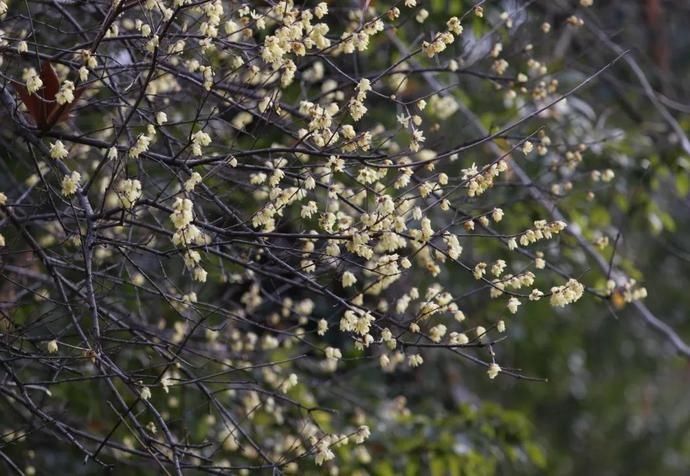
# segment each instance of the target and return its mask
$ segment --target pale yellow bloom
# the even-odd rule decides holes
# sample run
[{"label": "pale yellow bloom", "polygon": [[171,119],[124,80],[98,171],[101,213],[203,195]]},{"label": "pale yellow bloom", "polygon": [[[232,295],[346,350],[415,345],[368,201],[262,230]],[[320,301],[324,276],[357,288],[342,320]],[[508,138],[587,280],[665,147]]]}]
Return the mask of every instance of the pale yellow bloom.
[{"label": "pale yellow bloom", "polygon": [[495,363],[493,363],[489,365],[487,372],[487,373],[490,379],[494,379],[502,370],[500,366]]},{"label": "pale yellow bloom", "polygon": [[58,352],[58,344],[57,340],[53,339],[47,343],[47,349],[48,353],[54,353]]},{"label": "pale yellow bloom", "polygon": [[62,194],[67,197],[75,194],[78,189],[79,184],[81,179],[81,175],[78,172],[74,171],[72,173],[63,177],[62,184]]}]

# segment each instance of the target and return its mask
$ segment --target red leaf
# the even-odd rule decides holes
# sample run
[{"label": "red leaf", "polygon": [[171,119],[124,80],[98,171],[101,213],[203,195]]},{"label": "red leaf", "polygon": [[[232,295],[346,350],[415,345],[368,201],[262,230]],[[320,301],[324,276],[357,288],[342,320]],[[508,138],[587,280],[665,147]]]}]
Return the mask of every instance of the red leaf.
[{"label": "red leaf", "polygon": [[42,101],[34,94],[30,94],[27,89],[23,84],[13,81],[12,82],[15,90],[19,95],[22,101],[28,109],[29,113],[38,127],[44,128],[46,124],[45,119],[42,113],[43,109]]},{"label": "red leaf", "polygon": [[42,65],[39,77],[40,77],[43,83],[43,88],[41,88],[41,96],[48,101],[54,101],[57,93],[58,93],[60,88],[59,79],[53,67],[49,62],[45,61]]},{"label": "red leaf", "polygon": [[55,99],[60,88],[59,79],[54,69],[50,63],[46,61],[42,65],[39,76],[43,84],[37,93],[29,94],[27,89],[23,84],[13,81],[12,84],[27,108],[36,125],[43,130],[48,130],[58,123],[66,120],[70,112],[86,88],[84,87],[79,88],[74,91],[74,100],[68,104],[59,105]]},{"label": "red leaf", "polygon": [[40,121],[45,125],[41,127],[47,131],[52,125],[49,118],[54,114],[59,105],[56,103],[55,98],[60,88],[59,79],[53,67],[48,61],[44,61],[39,75],[44,85],[38,91],[38,97],[42,116]]}]

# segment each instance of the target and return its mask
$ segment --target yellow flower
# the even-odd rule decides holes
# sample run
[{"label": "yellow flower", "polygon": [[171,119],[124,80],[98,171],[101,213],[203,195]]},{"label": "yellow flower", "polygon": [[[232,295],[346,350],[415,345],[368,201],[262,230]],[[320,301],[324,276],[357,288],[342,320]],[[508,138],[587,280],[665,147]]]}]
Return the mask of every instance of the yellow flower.
[{"label": "yellow flower", "polygon": [[47,343],[47,351],[52,354],[58,352],[58,344],[57,340],[53,339]]},{"label": "yellow flower", "polygon": [[414,368],[419,366],[423,364],[423,359],[421,355],[419,354],[413,354],[408,357],[408,363],[410,367]]},{"label": "yellow flower", "polygon": [[148,400],[150,399],[152,395],[151,391],[149,387],[144,386],[140,391],[140,398],[143,400]]},{"label": "yellow flower", "polygon": [[501,368],[498,364],[494,363],[493,363],[489,365],[487,372],[487,373],[490,379],[494,379],[500,373],[502,369]]},{"label": "yellow flower", "polygon": [[357,282],[357,279],[354,274],[349,271],[347,271],[343,273],[342,278],[342,286],[345,288],[349,287],[353,285]]},{"label": "yellow flower", "polygon": [[509,311],[513,314],[517,313],[518,308],[521,304],[521,303],[517,298],[513,297],[511,297],[508,302],[507,306]]},{"label": "yellow flower", "polygon": [[75,194],[78,188],[81,176],[78,172],[75,171],[70,174],[63,177],[62,184],[62,194],[67,197]]},{"label": "yellow flower", "polygon": [[27,91],[31,94],[39,90],[43,86],[43,82],[38,75],[34,68],[28,68],[23,70],[22,78],[26,84]]}]

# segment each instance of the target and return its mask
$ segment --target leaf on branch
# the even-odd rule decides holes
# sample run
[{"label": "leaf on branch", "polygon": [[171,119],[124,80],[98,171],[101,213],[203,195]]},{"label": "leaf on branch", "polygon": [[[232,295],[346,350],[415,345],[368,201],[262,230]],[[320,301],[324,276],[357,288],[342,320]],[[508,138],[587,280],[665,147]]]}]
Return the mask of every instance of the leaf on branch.
[{"label": "leaf on branch", "polygon": [[57,123],[65,121],[68,117],[70,112],[87,87],[76,88],[73,93],[74,99],[70,102],[61,105],[55,100],[60,88],[59,79],[54,69],[50,63],[46,61],[42,65],[39,75],[43,85],[36,93],[32,94],[27,90],[26,86],[16,81],[12,81],[13,87],[27,108],[29,113],[37,127],[44,131],[48,131]]}]

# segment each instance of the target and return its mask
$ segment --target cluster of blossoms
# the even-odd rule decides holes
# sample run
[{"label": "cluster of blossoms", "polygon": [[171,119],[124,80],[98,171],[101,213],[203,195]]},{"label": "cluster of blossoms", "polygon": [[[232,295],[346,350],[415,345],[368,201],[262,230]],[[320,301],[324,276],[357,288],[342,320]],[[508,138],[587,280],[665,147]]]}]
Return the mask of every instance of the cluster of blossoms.
[{"label": "cluster of blossoms", "polygon": [[351,116],[354,121],[359,121],[367,113],[367,109],[364,105],[364,100],[365,102],[367,92],[371,90],[371,84],[369,80],[365,78],[362,78],[357,86],[357,95],[351,99],[348,108]]},{"label": "cluster of blossoms", "polygon": [[[535,219],[526,192],[533,184],[519,184],[515,170],[521,164],[543,160],[552,175],[565,178],[550,189],[566,195],[573,187],[565,185],[588,151],[585,147],[555,147],[544,129],[533,133],[516,127],[511,133],[532,135],[521,139],[502,134],[475,147],[456,145],[465,138],[455,117],[465,113],[465,98],[451,86],[465,67],[456,39],[476,34],[455,15],[432,27],[432,16],[414,0],[380,11],[379,3],[360,11],[321,2],[310,8],[285,0],[262,7],[215,0],[206,2],[149,0],[117,12],[98,50],[75,51],[79,81],[89,81],[104,117],[103,128],[84,129],[84,140],[66,133],[49,145],[49,160],[37,166],[44,176],[70,156],[80,169],[62,177],[62,195],[77,194],[83,173],[98,183],[80,198],[93,201],[98,218],[94,265],[104,283],[113,268],[113,243],[127,250],[131,283],[154,304],[127,310],[138,319],[131,328],[161,331],[151,347],[153,353],[171,343],[180,348],[172,362],[162,353],[160,380],[128,381],[139,400],[166,407],[151,433],[173,418],[191,381],[223,419],[211,414],[204,422],[221,442],[217,448],[253,462],[311,453],[314,465],[333,465],[337,446],[363,443],[370,433],[364,423],[352,434],[335,434],[295,418],[295,413],[318,408],[323,389],[307,384],[325,375],[335,378],[350,362],[371,356],[384,372],[411,371],[432,361],[421,347],[461,347],[481,355],[520,309],[542,299],[559,308],[579,301],[586,289],[577,279],[549,288],[552,283],[541,246],[567,228],[562,220]],[[558,82],[530,46],[520,49],[526,61],[505,56],[514,48],[492,41],[486,62],[475,67],[501,76],[475,94],[493,94],[511,110],[533,110],[556,97]],[[109,45],[119,45],[123,37],[132,42],[130,64],[149,67],[151,73],[130,78],[111,65],[123,61]],[[395,64],[360,71],[360,60],[378,62],[376,49],[383,44],[394,49]],[[286,438],[267,438],[265,452],[234,421],[251,422],[252,431],[280,431]],[[386,36],[409,27],[429,29],[414,45],[400,45]],[[58,104],[72,104],[82,87],[64,79],[55,97]],[[207,364],[218,377],[232,376],[217,393],[196,372]],[[608,289],[630,302],[647,294],[633,282]],[[31,93],[42,89],[43,81],[32,67],[21,75]],[[490,317],[466,297],[473,293],[495,299]],[[503,372],[491,348],[483,361],[491,380]],[[592,182],[608,183],[616,176],[611,168],[589,173]],[[43,245],[65,234],[56,218]],[[487,146],[515,140],[510,154]],[[173,442],[160,457],[171,458],[183,443]],[[504,11],[497,18],[510,29],[511,16]],[[57,339],[47,343],[48,353],[58,353]],[[472,10],[478,23],[485,13],[479,5]],[[233,380],[237,372],[251,376],[240,384]],[[72,349],[60,335],[60,353]],[[553,143],[565,143],[556,127]],[[111,296],[98,295],[106,310]],[[296,461],[286,466],[297,473]]]},{"label": "cluster of blossoms", "polygon": [[181,198],[177,197],[173,205],[173,211],[170,216],[170,221],[174,224],[175,230],[172,240],[175,245],[184,248],[183,254],[186,267],[191,271],[194,280],[202,283],[206,282],[207,276],[207,272],[201,265],[201,256],[199,252],[188,247],[208,245],[211,241],[211,238],[192,223],[194,221],[193,202],[186,198]]},{"label": "cluster of blossoms", "polygon": [[618,307],[622,307],[621,299],[625,303],[630,303],[634,301],[638,301],[647,298],[647,288],[640,286],[636,280],[631,278],[632,279],[626,279],[619,287],[614,280],[607,280],[607,293],[614,298],[614,304]]},{"label": "cluster of blossoms", "polygon": [[140,181],[136,179],[127,179],[119,182],[117,189],[117,194],[123,208],[128,209],[133,208],[135,203],[142,195],[142,186]]},{"label": "cluster of blossoms", "polygon": [[436,94],[429,99],[429,106],[430,112],[443,121],[447,120],[457,112],[459,108],[459,105],[456,99],[451,95],[445,95],[443,96]]},{"label": "cluster of blossoms", "polygon": [[211,144],[211,138],[206,132],[202,131],[198,131],[192,135],[192,154],[195,156],[202,156],[202,147],[207,146]]},{"label": "cluster of blossoms", "polygon": [[582,296],[584,292],[584,286],[575,279],[571,279],[564,285],[551,288],[551,293],[550,302],[553,307],[563,307],[579,300]]},{"label": "cluster of blossoms", "polygon": [[370,429],[365,425],[361,425],[355,432],[350,435],[344,434],[330,434],[318,436],[318,430],[315,428],[307,430],[312,434],[309,437],[311,443],[315,449],[315,462],[317,466],[321,466],[325,462],[329,461],[335,458],[332,448],[341,447],[353,443],[359,445],[368,439],[370,435]]},{"label": "cluster of blossoms", "polygon": [[73,102],[75,98],[74,93],[75,86],[73,82],[69,80],[65,80],[62,85],[55,97],[57,103],[61,105],[65,104],[69,104]]},{"label": "cluster of blossoms", "polygon": [[297,132],[301,138],[306,138],[318,147],[324,147],[330,144],[336,143],[339,139],[339,135],[338,131],[331,128],[333,122],[333,118],[339,111],[339,107],[336,102],[332,102],[324,106],[307,101],[300,102],[300,111],[306,115],[310,120],[307,129],[301,129]]},{"label": "cluster of blossoms", "polygon": [[562,221],[547,222],[546,220],[537,220],[533,223],[534,227],[527,230],[520,234],[517,240],[514,236],[508,240],[508,247],[512,250],[517,248],[519,241],[519,245],[525,247],[538,241],[546,239],[550,239],[557,235],[567,227],[567,224]]},{"label": "cluster of blossoms", "polygon": [[81,180],[81,174],[76,171],[72,171],[70,175],[65,175],[62,180],[62,194],[67,197],[74,195],[77,191]]},{"label": "cluster of blossoms", "polygon": [[508,164],[506,160],[499,160],[499,162],[483,167],[480,171],[474,163],[468,168],[462,170],[462,179],[467,189],[467,195],[470,197],[477,197],[483,194],[493,186],[495,179],[508,170]]},{"label": "cluster of blossoms", "polygon": [[463,28],[458,17],[451,17],[447,22],[448,30],[440,33],[430,42],[424,41],[422,44],[422,49],[429,58],[432,58],[442,52],[451,44],[455,41],[455,35],[459,36],[463,32]]},{"label": "cluster of blossoms", "polygon": [[139,158],[141,154],[149,150],[149,148],[154,139],[156,134],[156,130],[153,124],[148,124],[146,132],[139,135],[134,143],[129,150],[128,154],[130,158]]}]

